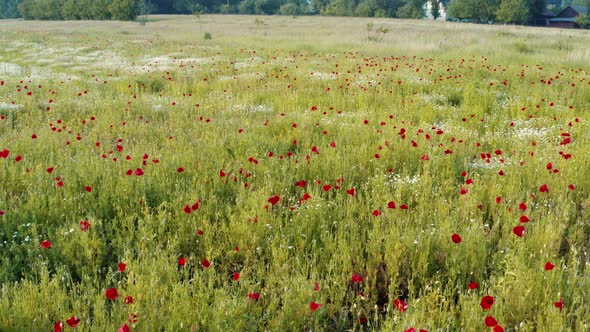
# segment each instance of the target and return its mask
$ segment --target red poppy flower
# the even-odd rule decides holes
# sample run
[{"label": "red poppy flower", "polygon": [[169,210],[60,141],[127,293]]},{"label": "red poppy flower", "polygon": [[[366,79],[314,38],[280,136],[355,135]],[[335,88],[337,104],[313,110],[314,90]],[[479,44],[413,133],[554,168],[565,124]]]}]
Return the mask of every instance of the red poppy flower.
[{"label": "red poppy flower", "polygon": [[554,306],[560,310],[561,313],[562,310],[564,305],[564,301],[563,298],[560,298],[560,300],[554,303]]},{"label": "red poppy flower", "polygon": [[4,215],[5,213],[5,211],[4,210],[0,210],[0,216]]},{"label": "red poppy flower", "polygon": [[525,211],[527,209],[527,205],[523,202],[521,203],[520,203],[518,208],[523,211]]},{"label": "red poppy flower", "polygon": [[525,223],[530,221],[530,220],[526,215],[522,215],[519,220],[521,223]]},{"label": "red poppy flower", "polygon": [[312,301],[312,302],[309,303],[309,306],[312,312],[314,312],[322,306],[322,304],[317,303]]},{"label": "red poppy flower", "polygon": [[209,268],[211,264],[210,261],[205,258],[201,261],[202,266],[205,268]]},{"label": "red poppy flower", "polygon": [[399,299],[395,299],[393,303],[397,310],[401,312],[405,312],[407,309],[407,305],[402,299],[398,298]]},{"label": "red poppy flower", "polygon": [[319,291],[320,287],[319,283],[315,282],[314,285],[313,290],[315,291]]},{"label": "red poppy flower", "polygon": [[454,233],[451,237],[452,242],[457,243],[455,244],[459,244],[462,240],[459,234]]},{"label": "red poppy flower", "polygon": [[254,301],[258,301],[260,297],[260,294],[258,293],[251,292],[247,294],[247,297],[252,300]]},{"label": "red poppy flower", "polygon": [[40,243],[40,247],[46,249],[47,249],[51,248],[52,244],[49,240],[44,240]]},{"label": "red poppy flower", "polygon": [[372,213],[372,215],[376,217],[380,216],[381,212],[378,210],[374,210]]},{"label": "red poppy flower", "polygon": [[312,197],[307,193],[304,193],[302,197],[300,199],[300,203],[308,200]]},{"label": "red poppy flower", "polygon": [[363,316],[360,316],[358,320],[359,324],[366,324],[368,321],[367,317]]},{"label": "red poppy flower", "polygon": [[85,191],[90,193],[92,190],[93,189],[89,186],[86,186],[85,189]]},{"label": "red poppy flower", "polygon": [[116,288],[110,288],[106,290],[105,294],[106,298],[113,301],[117,299],[119,295]]},{"label": "red poppy flower", "polygon": [[522,237],[525,231],[525,227],[520,225],[513,228],[513,233],[519,237]]},{"label": "red poppy flower", "polygon": [[184,172],[184,168],[180,167],[178,169],[177,167],[177,172],[180,173]]},{"label": "red poppy flower", "polygon": [[494,297],[487,295],[483,297],[480,304],[483,310],[490,310],[494,303]]},{"label": "red poppy flower", "polygon": [[74,316],[73,316],[66,320],[66,322],[71,328],[75,328],[80,322],[80,319]]},{"label": "red poppy flower", "polygon": [[493,332],[504,332],[504,330],[502,326],[498,325],[497,325],[493,327]]},{"label": "red poppy flower", "polygon": [[234,281],[238,281],[240,278],[240,273],[238,272],[234,272],[232,275],[232,280]]},{"label": "red poppy flower", "polygon": [[389,201],[387,207],[390,209],[395,209],[396,207],[396,205],[394,201]]},{"label": "red poppy flower", "polygon": [[306,184],[307,184],[305,180],[303,180],[295,182],[295,186],[298,187],[305,188]]},{"label": "red poppy flower", "polygon": [[63,323],[60,321],[59,321],[54,324],[54,332],[62,332],[63,330]]},{"label": "red poppy flower", "polygon": [[79,224],[80,224],[80,228],[82,232],[86,232],[89,228],[90,227],[90,223],[86,220],[81,220]]},{"label": "red poppy flower", "polygon": [[194,211],[199,209],[200,207],[200,203],[201,205],[202,201],[200,198],[198,201],[194,203],[191,207],[191,211],[192,210]]},{"label": "red poppy flower", "polygon": [[546,262],[545,266],[544,267],[545,270],[548,271],[553,270],[555,266],[555,265],[550,262]]},{"label": "red poppy flower", "polygon": [[140,176],[144,175],[144,171],[141,168],[137,168],[134,173],[136,176]]},{"label": "red poppy flower", "polygon": [[120,272],[124,272],[126,268],[126,263],[122,262],[118,264],[118,271]]},{"label": "red poppy flower", "polygon": [[273,195],[275,196],[271,196],[268,200],[268,202],[274,206],[275,205],[280,201],[280,197],[277,195]]},{"label": "red poppy flower", "polygon": [[498,323],[496,319],[492,316],[490,315],[485,318],[485,325],[488,327],[493,327],[497,325],[498,325]]},{"label": "red poppy flower", "polygon": [[134,301],[133,297],[131,296],[126,296],[124,300],[124,303],[128,305],[133,303]]},{"label": "red poppy flower", "polygon": [[351,278],[351,281],[354,283],[358,283],[363,282],[364,278],[360,275],[356,274],[353,274]]},{"label": "red poppy flower", "polygon": [[117,331],[118,332],[130,332],[130,329],[128,325],[127,324],[123,324]]},{"label": "red poppy flower", "polygon": [[178,265],[181,266],[185,266],[186,262],[186,258],[184,257],[182,257],[178,259]]},{"label": "red poppy flower", "polygon": [[468,286],[469,289],[472,290],[477,289],[479,286],[480,285],[475,282],[470,282]]},{"label": "red poppy flower", "polygon": [[540,186],[539,191],[543,193],[548,193],[549,191],[549,189],[547,185],[545,184],[544,184]]},{"label": "red poppy flower", "polygon": [[188,214],[192,213],[191,212],[191,209],[189,205],[188,204],[184,206],[183,211]]}]

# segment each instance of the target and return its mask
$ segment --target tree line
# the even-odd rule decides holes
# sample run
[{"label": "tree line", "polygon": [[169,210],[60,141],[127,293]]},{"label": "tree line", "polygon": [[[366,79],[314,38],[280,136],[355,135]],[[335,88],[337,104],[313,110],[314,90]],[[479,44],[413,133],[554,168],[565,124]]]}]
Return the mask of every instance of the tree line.
[{"label": "tree line", "polygon": [[[424,18],[424,5],[427,0],[0,0],[0,18],[11,18],[22,17],[26,19],[57,20],[82,20],[86,19],[107,20],[135,20],[137,16],[151,13],[158,14],[199,14],[210,13],[233,14],[278,15],[292,15],[360,16],[367,17],[413,18]],[[590,7],[590,0],[434,0],[432,8],[433,17],[438,17],[438,7],[445,6],[448,16],[459,19],[482,23],[496,21],[518,24],[530,24],[539,15],[549,8],[557,10],[568,5],[580,5]]]}]

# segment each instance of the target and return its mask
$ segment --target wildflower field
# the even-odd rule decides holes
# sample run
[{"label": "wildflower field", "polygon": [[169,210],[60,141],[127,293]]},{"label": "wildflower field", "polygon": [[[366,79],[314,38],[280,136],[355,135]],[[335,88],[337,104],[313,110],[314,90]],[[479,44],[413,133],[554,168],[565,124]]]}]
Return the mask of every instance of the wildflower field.
[{"label": "wildflower field", "polygon": [[553,331],[589,331],[590,315],[590,36],[584,31],[358,18],[217,16],[155,16],[144,26],[131,22],[52,22],[0,20],[0,331]]}]

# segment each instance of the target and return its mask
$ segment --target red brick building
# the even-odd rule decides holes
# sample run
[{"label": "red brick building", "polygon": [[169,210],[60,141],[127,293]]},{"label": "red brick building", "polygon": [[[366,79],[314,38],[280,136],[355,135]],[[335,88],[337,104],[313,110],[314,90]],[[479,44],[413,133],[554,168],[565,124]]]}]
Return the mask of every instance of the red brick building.
[{"label": "red brick building", "polygon": [[574,22],[579,15],[586,14],[586,16],[589,12],[587,7],[579,6],[567,6],[558,14],[554,17],[548,19],[548,26],[552,27],[565,28],[576,28],[579,26]]}]

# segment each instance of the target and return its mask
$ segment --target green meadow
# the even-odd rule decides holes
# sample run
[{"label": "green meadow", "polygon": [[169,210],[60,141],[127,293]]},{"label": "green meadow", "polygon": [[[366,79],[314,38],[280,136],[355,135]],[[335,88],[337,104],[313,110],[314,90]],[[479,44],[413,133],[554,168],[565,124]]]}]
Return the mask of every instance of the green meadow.
[{"label": "green meadow", "polygon": [[0,331],[589,331],[590,315],[590,36],[586,31],[368,18],[203,15],[196,16],[152,16],[145,26],[132,22],[51,22],[0,20]]}]

